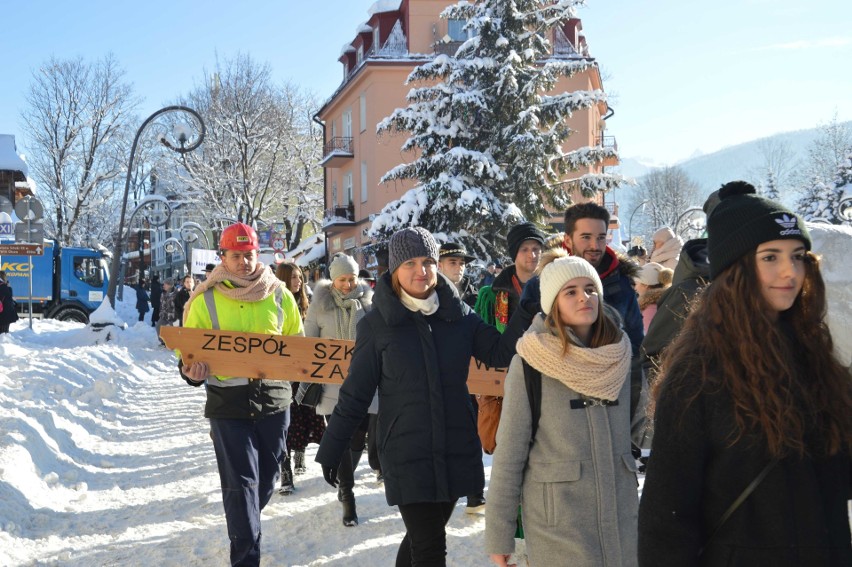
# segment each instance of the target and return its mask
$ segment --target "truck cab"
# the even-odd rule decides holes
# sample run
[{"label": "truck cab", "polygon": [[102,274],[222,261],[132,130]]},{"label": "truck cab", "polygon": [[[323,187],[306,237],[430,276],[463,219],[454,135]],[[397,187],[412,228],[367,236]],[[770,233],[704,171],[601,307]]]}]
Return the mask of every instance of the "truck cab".
[{"label": "truck cab", "polygon": [[[44,241],[44,255],[32,257],[32,304],[34,316],[87,323],[89,314],[97,308],[106,296],[108,285],[108,269],[102,252],[88,248],[59,247],[52,241]],[[6,271],[8,283],[12,286],[20,315],[28,314],[30,298],[30,257],[6,255],[0,261],[0,268]]]}]

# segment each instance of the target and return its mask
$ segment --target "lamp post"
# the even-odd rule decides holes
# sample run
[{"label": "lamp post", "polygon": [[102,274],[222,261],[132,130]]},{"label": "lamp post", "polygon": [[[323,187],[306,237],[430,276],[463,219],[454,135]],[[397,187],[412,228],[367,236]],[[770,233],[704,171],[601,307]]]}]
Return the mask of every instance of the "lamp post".
[{"label": "lamp post", "polygon": [[628,238],[631,242],[633,237],[632,230],[632,223],[633,217],[638,210],[646,205],[650,201],[646,199],[641,202],[640,204],[635,207],[631,214],[629,218],[628,225]]},{"label": "lamp post", "polygon": [[199,147],[205,137],[206,129],[201,116],[194,110],[185,106],[172,105],[161,109],[155,112],[144,121],[137,131],[132,144],[128,165],[119,223],[118,234],[113,261],[110,272],[110,279],[107,296],[114,308],[119,266],[121,262],[122,250],[124,239],[124,225],[126,210],[135,155],[140,137],[147,127],[153,123],[156,118],[169,113],[179,113],[188,114],[198,124],[198,134],[196,139],[190,143],[190,130],[184,125],[180,125],[174,128],[172,136],[180,145],[176,146],[169,142],[166,136],[161,134],[159,141],[169,149],[182,154],[192,151]]},{"label": "lamp post", "polygon": [[699,212],[704,213],[703,207],[694,206],[688,208],[680,214],[677,218],[675,222],[674,228],[674,232],[678,235],[680,235],[678,228],[682,219],[686,216],[691,214],[695,212]]}]

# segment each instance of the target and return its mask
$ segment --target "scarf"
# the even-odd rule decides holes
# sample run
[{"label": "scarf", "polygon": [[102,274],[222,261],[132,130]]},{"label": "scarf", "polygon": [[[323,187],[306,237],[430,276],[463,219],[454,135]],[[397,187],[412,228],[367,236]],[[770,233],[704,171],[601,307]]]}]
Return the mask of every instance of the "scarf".
[{"label": "scarf", "polygon": [[631,359],[630,343],[625,332],[619,342],[596,348],[589,348],[572,345],[567,354],[563,356],[561,340],[551,333],[526,332],[517,344],[517,352],[527,363],[540,372],[561,382],[569,388],[584,396],[612,401],[617,399],[629,371]]},{"label": "scarf", "polygon": [[337,289],[333,287],[331,289],[331,296],[337,306],[336,313],[336,330],[338,339],[355,340],[357,323],[364,314],[363,306],[359,300],[364,294],[363,290],[356,288],[345,295]]},{"label": "scarf", "polygon": [[439,299],[436,291],[434,289],[426,299],[418,299],[411,296],[404,290],[401,290],[401,301],[404,306],[411,311],[414,312],[420,311],[426,316],[434,314],[438,310],[439,304]]},{"label": "scarf", "polygon": [[262,262],[258,262],[255,271],[246,278],[239,277],[229,272],[223,264],[218,265],[213,271],[209,273],[206,280],[195,287],[184,307],[183,316],[183,322],[185,322],[190,311],[190,305],[195,299],[209,289],[213,288],[231,299],[248,302],[257,302],[266,298],[283,284]]}]

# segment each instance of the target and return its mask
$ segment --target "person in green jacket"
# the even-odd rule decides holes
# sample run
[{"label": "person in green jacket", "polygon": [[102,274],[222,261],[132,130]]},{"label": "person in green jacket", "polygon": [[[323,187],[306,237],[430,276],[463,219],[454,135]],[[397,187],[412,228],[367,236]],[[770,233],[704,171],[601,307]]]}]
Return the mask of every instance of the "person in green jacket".
[{"label": "person in green jacket", "polygon": [[[220,478],[230,545],[231,565],[256,566],[260,565],[260,514],[274,492],[279,472],[279,464],[286,451],[286,437],[291,399],[291,387],[288,381],[211,375],[206,363],[198,361],[185,366],[181,360],[179,367],[183,378],[192,386],[205,385],[207,392],[205,415],[209,420]],[[222,231],[219,246],[222,261],[194,291],[184,309],[184,327],[281,335],[303,335],[303,325],[295,299],[279,279],[258,260],[259,243],[255,229],[239,222]]]}]

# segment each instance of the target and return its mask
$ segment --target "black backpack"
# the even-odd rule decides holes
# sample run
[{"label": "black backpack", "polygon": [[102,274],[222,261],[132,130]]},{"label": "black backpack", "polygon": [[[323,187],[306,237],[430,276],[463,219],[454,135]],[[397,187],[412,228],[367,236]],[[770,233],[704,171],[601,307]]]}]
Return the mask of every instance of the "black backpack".
[{"label": "black backpack", "polygon": [[542,384],[542,377],[541,372],[535,369],[522,359],[524,375],[525,386],[529,401],[531,416],[531,428],[530,445],[534,444],[541,412]]}]

